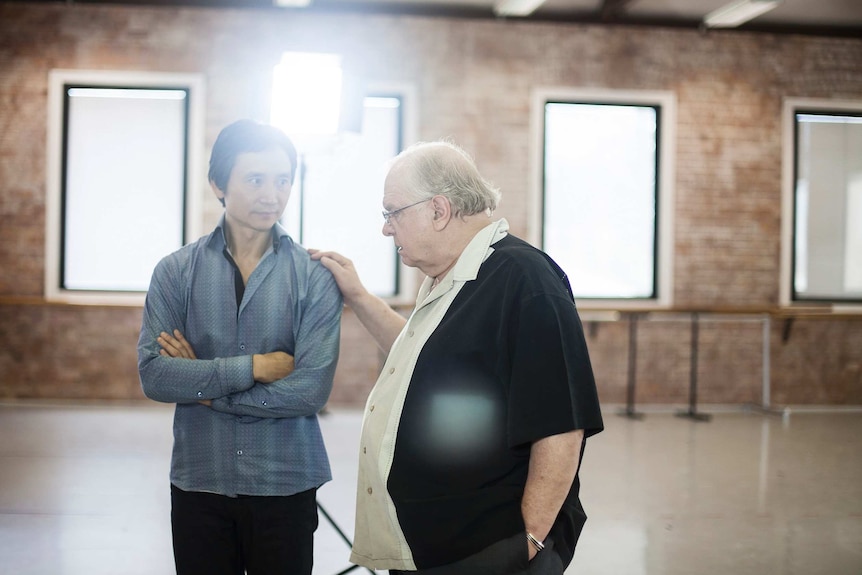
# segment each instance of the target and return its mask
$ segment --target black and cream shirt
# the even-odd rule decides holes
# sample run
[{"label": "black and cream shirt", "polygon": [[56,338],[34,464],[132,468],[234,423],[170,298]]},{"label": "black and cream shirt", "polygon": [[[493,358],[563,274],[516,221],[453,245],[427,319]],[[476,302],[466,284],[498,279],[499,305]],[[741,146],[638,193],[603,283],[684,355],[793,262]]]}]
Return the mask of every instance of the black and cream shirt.
[{"label": "black and cream shirt", "polygon": [[[508,233],[508,223],[502,219],[481,230],[464,250],[455,266],[435,288],[427,277],[420,288],[415,308],[391,350],[365,407],[360,446],[355,534],[351,562],[373,569],[417,570],[454,562],[525,529],[519,506],[526,480],[531,443],[544,437],[582,428],[588,437],[602,429],[601,414],[583,332],[565,275],[544,253]],[[577,478],[552,532],[562,553],[572,552],[585,517],[579,501]]]}]

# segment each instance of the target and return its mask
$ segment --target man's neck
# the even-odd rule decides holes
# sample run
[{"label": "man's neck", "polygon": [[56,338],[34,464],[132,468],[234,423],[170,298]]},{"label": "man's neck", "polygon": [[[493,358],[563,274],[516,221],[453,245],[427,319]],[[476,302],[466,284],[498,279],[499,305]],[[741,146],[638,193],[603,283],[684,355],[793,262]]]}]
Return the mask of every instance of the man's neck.
[{"label": "man's neck", "polygon": [[236,260],[258,261],[272,244],[272,230],[261,231],[237,226],[233,226],[227,221],[225,221],[225,238],[230,252]]},{"label": "man's neck", "polygon": [[453,219],[450,225],[454,224],[455,228],[452,233],[447,251],[449,264],[435,275],[433,286],[436,286],[456,264],[462,253],[479,232],[493,222],[488,215],[483,212],[481,213],[468,216],[463,219]]}]

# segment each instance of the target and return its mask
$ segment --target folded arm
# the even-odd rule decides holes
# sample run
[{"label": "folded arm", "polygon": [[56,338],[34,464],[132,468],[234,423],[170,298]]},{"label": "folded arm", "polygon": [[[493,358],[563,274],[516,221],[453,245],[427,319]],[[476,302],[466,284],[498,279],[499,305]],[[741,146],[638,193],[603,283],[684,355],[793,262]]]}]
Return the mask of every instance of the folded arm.
[{"label": "folded arm", "polygon": [[[139,372],[144,393],[153,400],[171,403],[200,403],[211,406],[213,400],[231,396],[251,389],[257,385],[267,385],[284,379],[295,371],[295,357],[282,351],[222,358],[198,359],[192,344],[184,337],[186,306],[182,296],[185,292],[184,264],[166,258],[159,264],[154,272],[144,309],[142,326],[138,344]],[[337,293],[333,283],[330,293]],[[340,302],[335,308],[340,310]]]},{"label": "folded arm", "polygon": [[254,355],[253,360],[254,379],[258,383],[247,389],[213,400],[211,407],[218,411],[239,415],[259,417],[299,417],[313,415],[325,406],[331,392],[339,353],[341,318],[343,304],[341,295],[331,274],[320,266],[315,265],[309,280],[308,295],[301,303],[302,311],[294,328],[295,349],[292,356],[280,351]]},{"label": "folded arm", "polygon": [[156,267],[147,296],[143,312],[143,320],[137,348],[139,373],[143,390],[146,396],[157,401],[171,403],[191,403],[218,398],[251,388],[254,384],[251,356],[228,357],[205,360],[188,358],[189,350],[181,349],[176,357],[172,357],[159,343],[158,338],[175,330],[185,331],[185,306],[184,301],[185,287],[180,263],[172,260],[164,260]]},{"label": "folded arm", "polygon": [[[293,356],[284,352],[277,351],[264,354],[252,354],[252,364],[253,378],[256,383],[267,384],[286,377],[295,370],[295,361]],[[192,346],[178,329],[174,329],[172,334],[162,332],[156,340],[161,347],[160,354],[164,357],[184,358],[193,360],[197,358]],[[198,402],[208,406],[212,405],[211,399],[203,399]]]}]

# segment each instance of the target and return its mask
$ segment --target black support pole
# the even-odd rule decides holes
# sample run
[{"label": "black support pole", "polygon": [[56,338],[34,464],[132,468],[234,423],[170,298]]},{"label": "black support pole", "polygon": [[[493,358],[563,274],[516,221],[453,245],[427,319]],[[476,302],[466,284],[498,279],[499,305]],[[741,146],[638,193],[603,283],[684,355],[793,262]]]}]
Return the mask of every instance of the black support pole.
[{"label": "black support pole", "polygon": [[682,417],[688,417],[697,421],[709,421],[711,416],[697,412],[698,362],[699,340],[699,313],[693,312],[691,316],[690,361],[690,373],[689,406],[688,410],[677,414]]},{"label": "black support pole", "polygon": [[628,364],[626,409],[620,414],[633,419],[641,419],[643,415],[635,412],[636,365],[637,359],[637,331],[638,313],[630,313],[629,318]]}]

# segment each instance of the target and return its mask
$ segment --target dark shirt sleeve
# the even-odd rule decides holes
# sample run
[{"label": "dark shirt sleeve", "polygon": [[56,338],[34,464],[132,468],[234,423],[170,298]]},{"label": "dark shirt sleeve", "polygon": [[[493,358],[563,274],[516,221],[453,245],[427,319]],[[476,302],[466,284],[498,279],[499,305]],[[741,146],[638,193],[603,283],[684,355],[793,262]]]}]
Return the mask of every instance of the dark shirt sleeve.
[{"label": "dark shirt sleeve", "polygon": [[546,437],[578,429],[585,429],[585,437],[600,432],[603,427],[594,378],[581,323],[573,301],[562,291],[558,293],[541,293],[524,298],[518,307],[517,318],[510,332],[510,347],[512,355],[508,428],[510,446],[514,447]]}]

